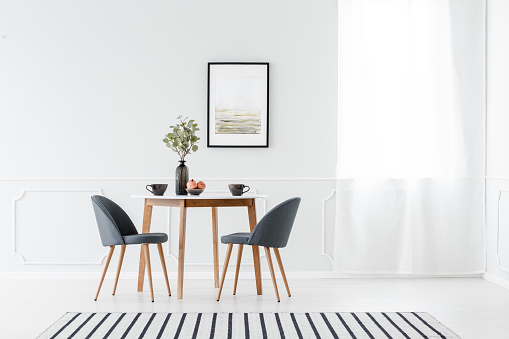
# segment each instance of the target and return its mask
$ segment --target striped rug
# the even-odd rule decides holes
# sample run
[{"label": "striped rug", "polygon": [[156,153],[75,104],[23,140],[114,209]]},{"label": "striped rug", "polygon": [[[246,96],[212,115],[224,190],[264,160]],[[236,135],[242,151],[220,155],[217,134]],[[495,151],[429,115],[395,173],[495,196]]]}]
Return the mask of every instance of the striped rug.
[{"label": "striped rug", "polygon": [[37,338],[190,338],[269,338],[395,338],[460,338],[427,313],[410,312],[406,313],[369,313],[357,312],[355,313],[67,313]]}]

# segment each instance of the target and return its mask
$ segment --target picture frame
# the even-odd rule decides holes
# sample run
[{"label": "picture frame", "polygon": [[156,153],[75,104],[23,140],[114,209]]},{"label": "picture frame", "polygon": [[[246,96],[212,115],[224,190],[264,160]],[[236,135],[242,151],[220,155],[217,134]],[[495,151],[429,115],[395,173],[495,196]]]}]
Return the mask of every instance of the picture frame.
[{"label": "picture frame", "polygon": [[249,62],[208,62],[207,125],[207,147],[265,148],[269,147],[269,63]]}]

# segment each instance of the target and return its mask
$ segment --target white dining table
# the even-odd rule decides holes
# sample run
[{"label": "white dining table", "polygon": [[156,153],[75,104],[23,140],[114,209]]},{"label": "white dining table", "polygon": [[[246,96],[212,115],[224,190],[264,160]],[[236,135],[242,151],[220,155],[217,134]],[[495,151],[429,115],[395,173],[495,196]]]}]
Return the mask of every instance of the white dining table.
[{"label": "white dining table", "polygon": [[[251,232],[257,224],[255,201],[258,198],[266,198],[266,195],[247,193],[241,196],[233,196],[229,193],[217,192],[219,193],[210,193],[204,192],[200,195],[177,195],[173,194],[160,196],[150,195],[132,195],[133,198],[139,198],[144,200],[144,208],[142,233],[150,233],[152,210],[153,206],[178,207],[180,211],[179,242],[178,269],[177,298],[182,299],[183,295],[184,265],[186,234],[186,224],[187,208],[202,207],[210,207],[212,210],[212,234],[214,273],[214,287],[219,288],[219,269],[218,246],[218,220],[217,207],[247,207],[250,230]],[[257,294],[262,295],[262,287],[260,265],[260,259],[258,246],[252,246],[253,257]],[[143,291],[144,278],[145,272],[145,261],[143,253],[141,251],[140,256],[138,282],[138,291]]]}]

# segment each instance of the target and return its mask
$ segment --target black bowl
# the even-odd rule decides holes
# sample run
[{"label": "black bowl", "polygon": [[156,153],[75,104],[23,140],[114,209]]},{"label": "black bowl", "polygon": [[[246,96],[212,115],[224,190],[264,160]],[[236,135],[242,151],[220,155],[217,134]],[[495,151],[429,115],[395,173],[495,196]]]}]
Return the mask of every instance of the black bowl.
[{"label": "black bowl", "polygon": [[192,195],[199,195],[206,189],[186,189],[187,192]]}]

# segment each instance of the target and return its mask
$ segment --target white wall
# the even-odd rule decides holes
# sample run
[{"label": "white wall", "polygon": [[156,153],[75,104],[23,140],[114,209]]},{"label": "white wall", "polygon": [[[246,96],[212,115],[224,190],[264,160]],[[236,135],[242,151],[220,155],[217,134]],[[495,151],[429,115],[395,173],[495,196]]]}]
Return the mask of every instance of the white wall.
[{"label": "white wall", "polygon": [[509,286],[509,158],[508,154],[509,142],[508,128],[509,124],[509,48],[509,2],[505,0],[488,0],[487,55],[487,157],[486,206],[487,228],[486,232],[487,250],[487,277],[497,282]]},{"label": "white wall", "polygon": [[[148,183],[169,182],[173,191],[172,178],[178,159],[161,141],[170,124],[174,123],[177,115],[184,114],[196,119],[202,129],[201,149],[187,158],[192,178],[206,180],[210,189],[225,189],[229,182],[244,182],[270,198],[259,202],[259,214],[290,196],[302,195],[303,201],[290,244],[283,254],[288,271],[323,271],[332,269],[329,259],[322,255],[322,222],[325,223],[328,241],[333,229],[334,196],[328,200],[334,186],[337,136],[337,1],[248,0],[142,1],[33,1],[1,1],[0,6],[0,221],[3,235],[0,240],[0,272],[84,272],[101,270],[100,260],[106,251],[100,245],[89,196],[101,192],[119,202],[140,226],[143,202],[130,198],[130,194],[141,194]],[[207,61],[254,61],[270,63],[270,147],[266,149],[223,149],[206,148]],[[211,254],[209,250],[210,211],[190,211],[187,243],[189,270],[210,271]],[[220,214],[220,234],[248,226],[246,211],[225,208]],[[162,209],[154,212],[154,230],[176,232],[175,214]],[[126,271],[136,271],[136,250],[126,256]],[[170,272],[176,268],[174,260],[169,259]],[[15,249],[27,261],[13,254]]]}]

